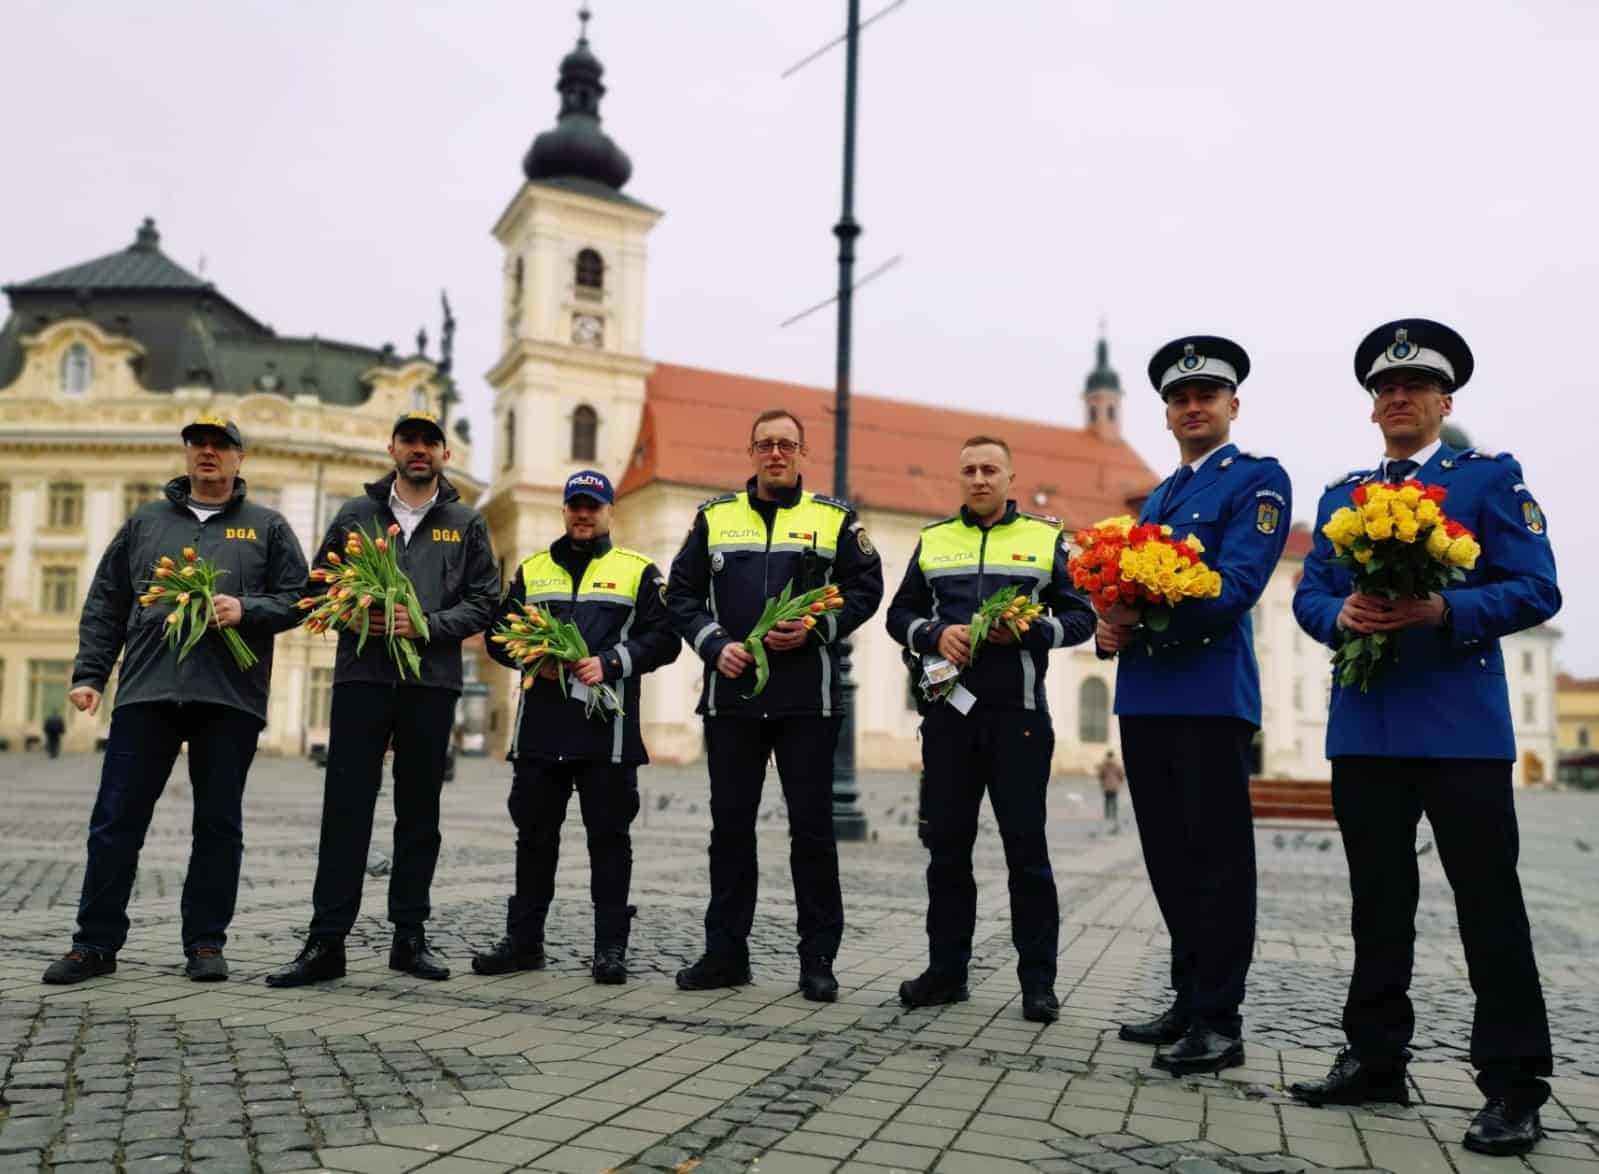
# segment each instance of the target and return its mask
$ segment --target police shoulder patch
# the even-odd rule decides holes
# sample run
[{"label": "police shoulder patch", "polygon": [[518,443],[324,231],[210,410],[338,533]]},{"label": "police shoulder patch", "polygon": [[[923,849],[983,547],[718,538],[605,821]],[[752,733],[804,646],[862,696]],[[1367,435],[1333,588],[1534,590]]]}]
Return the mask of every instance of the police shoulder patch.
[{"label": "police shoulder patch", "polygon": [[1045,524],[1055,529],[1061,529],[1063,524],[1060,519],[1051,515],[1034,513],[1023,511],[1017,511],[1020,516]]},{"label": "police shoulder patch", "polygon": [[811,497],[817,502],[831,506],[844,512],[850,512],[853,508],[850,504],[838,498],[829,495],[818,493],[812,493]]},{"label": "police shoulder patch", "polygon": [[737,500],[739,495],[736,493],[728,492],[706,500],[699,505],[698,510],[703,511],[713,506]]},{"label": "police shoulder patch", "polygon": [[851,528],[855,535],[857,546],[861,554],[870,557],[877,553],[873,543],[863,526],[857,524]]}]

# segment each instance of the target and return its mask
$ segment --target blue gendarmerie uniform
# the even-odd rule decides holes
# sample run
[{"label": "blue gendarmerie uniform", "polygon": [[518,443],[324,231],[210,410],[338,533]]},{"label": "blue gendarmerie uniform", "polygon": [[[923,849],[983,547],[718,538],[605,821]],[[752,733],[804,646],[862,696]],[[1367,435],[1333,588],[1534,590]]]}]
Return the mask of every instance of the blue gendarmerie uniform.
[{"label": "blue gendarmerie uniform", "polygon": [[1240,1009],[1253,948],[1255,921],[1254,833],[1248,795],[1249,750],[1262,716],[1259,672],[1253,646],[1251,615],[1281,555],[1292,515],[1290,478],[1274,458],[1245,453],[1229,442],[1210,454],[1195,473],[1186,464],[1149,494],[1138,521],[1172,526],[1173,538],[1195,535],[1204,546],[1203,562],[1222,577],[1221,595],[1213,599],[1188,599],[1176,606],[1165,631],[1137,628],[1134,644],[1120,653],[1115,698],[1127,776],[1148,874],[1172,940],[1170,980],[1177,1018],[1235,1038],[1241,1035]]},{"label": "blue gendarmerie uniform", "polygon": [[[1440,446],[1411,477],[1449,491],[1441,510],[1477,535],[1482,555],[1462,584],[1440,591],[1450,610],[1446,624],[1396,632],[1397,658],[1383,666],[1365,691],[1333,682],[1327,736],[1335,808],[1348,860],[1354,908],[1355,965],[1342,1018],[1352,1048],[1370,1063],[1402,1067],[1415,1027],[1409,995],[1419,885],[1414,836],[1424,811],[1455,894],[1470,980],[1478,999],[1469,1052],[1484,1093],[1541,1102],[1548,1089],[1537,1079],[1552,1072],[1551,1040],[1516,867],[1520,847],[1510,776],[1516,748],[1500,638],[1549,620],[1562,604],[1546,520],[1513,456]],[[1381,465],[1346,474],[1329,484],[1318,505],[1314,543],[1294,598],[1294,615],[1308,635],[1335,648],[1340,610],[1351,589],[1350,573],[1332,562],[1332,546],[1320,530],[1358,486],[1390,475]]]},{"label": "blue gendarmerie uniform", "polygon": [[1059,923],[1058,902],[1045,833],[1045,801],[1055,740],[1043,685],[1050,651],[1088,640],[1095,622],[1091,605],[1072,585],[1059,521],[1023,513],[1009,500],[1002,515],[985,527],[968,510],[925,527],[886,615],[889,635],[919,657],[937,654],[939,640],[949,626],[968,624],[983,601],[1002,588],[1013,587],[1049,608],[1013,645],[985,644],[959,681],[977,700],[965,715],[946,700],[929,705],[922,724],[924,841],[929,849],[927,922],[931,969],[954,985],[966,982],[977,915],[971,856],[983,794],[987,792],[1004,842],[1019,982],[1024,991],[1052,991],[1056,975]]},{"label": "blue gendarmerie uniform", "polygon": [[[1396,634],[1397,658],[1375,677],[1366,693],[1355,687],[1333,687],[1325,751],[1332,760],[1349,755],[1514,760],[1516,755],[1500,638],[1551,619],[1562,603],[1543,511],[1525,484],[1519,463],[1508,452],[1495,455],[1440,446],[1413,478],[1448,490],[1442,512],[1477,535],[1483,553],[1463,584],[1441,591],[1450,608],[1451,620],[1444,628],[1412,628]],[[1359,485],[1383,480],[1380,468],[1350,472],[1329,485],[1318,505],[1313,547],[1294,597],[1294,614],[1307,635],[1336,648],[1339,612],[1352,587],[1350,573],[1332,562],[1333,548],[1321,530],[1336,509],[1351,504],[1351,494]]]}]

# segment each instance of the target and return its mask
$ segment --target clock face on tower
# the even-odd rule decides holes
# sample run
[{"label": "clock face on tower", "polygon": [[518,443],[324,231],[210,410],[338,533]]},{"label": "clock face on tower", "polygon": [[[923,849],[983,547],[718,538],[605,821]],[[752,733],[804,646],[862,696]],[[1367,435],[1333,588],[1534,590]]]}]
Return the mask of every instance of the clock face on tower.
[{"label": "clock face on tower", "polygon": [[577,345],[597,347],[603,345],[603,320],[597,316],[588,314],[578,314],[573,316],[572,327],[572,342]]}]

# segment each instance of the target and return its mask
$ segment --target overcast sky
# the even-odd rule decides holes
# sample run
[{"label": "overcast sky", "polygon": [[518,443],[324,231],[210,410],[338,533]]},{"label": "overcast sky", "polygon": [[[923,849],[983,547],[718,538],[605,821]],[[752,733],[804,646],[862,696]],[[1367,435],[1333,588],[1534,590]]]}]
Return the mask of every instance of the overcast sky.
[{"label": "overcast sky", "polygon": [[[1458,397],[1456,419],[1483,448],[1514,451],[1550,517],[1566,595],[1559,660],[1568,670],[1599,676],[1599,545],[1581,540],[1579,477],[1592,463],[1595,309],[1599,278],[1593,116],[1599,105],[1599,6],[1582,0],[1195,4],[1188,0],[910,0],[863,34],[858,212],[862,271],[900,253],[906,259],[857,297],[856,387],[874,394],[1075,424],[1101,315],[1127,390],[1130,441],[1163,474],[1177,461],[1142,366],[1155,345],[1182,332],[1220,332],[1243,342],[1255,360],[1234,438],[1288,466],[1302,519],[1333,475],[1374,462],[1381,444],[1351,370],[1352,349],[1367,329],[1394,316],[1432,316],[1458,327],[1477,352],[1478,376]],[[409,347],[419,325],[437,339],[437,290],[448,287],[459,321],[457,366],[480,443],[489,436],[487,370],[496,358],[500,256],[488,230],[521,182],[521,154],[554,121],[556,65],[575,40],[577,0],[153,3],[9,0],[0,88],[0,281],[19,280],[125,246],[141,216],[157,217],[166,250],[279,331]],[[837,49],[786,81],[780,72],[842,30],[844,0],[596,0],[590,41],[606,67],[605,126],[635,162],[628,193],[666,211],[651,240],[646,352],[656,359],[828,385],[834,368],[831,313],[782,330],[778,323],[833,291],[844,55]]]}]

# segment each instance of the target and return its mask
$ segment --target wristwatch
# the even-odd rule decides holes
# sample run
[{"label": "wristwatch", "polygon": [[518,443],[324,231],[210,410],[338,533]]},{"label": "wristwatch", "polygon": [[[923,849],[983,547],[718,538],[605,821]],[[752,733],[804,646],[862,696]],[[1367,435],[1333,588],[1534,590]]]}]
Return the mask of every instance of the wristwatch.
[{"label": "wristwatch", "polygon": [[1452,606],[1447,598],[1443,598],[1443,611],[1439,622],[1441,626],[1448,628],[1452,627]]}]

